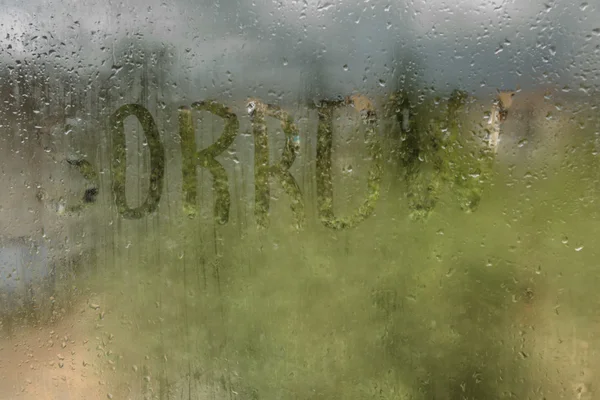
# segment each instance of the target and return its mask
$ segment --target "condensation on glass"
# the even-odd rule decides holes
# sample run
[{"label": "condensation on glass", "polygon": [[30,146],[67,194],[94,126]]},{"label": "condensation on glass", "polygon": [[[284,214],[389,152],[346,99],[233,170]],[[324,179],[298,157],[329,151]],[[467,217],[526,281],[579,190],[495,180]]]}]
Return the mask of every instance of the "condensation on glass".
[{"label": "condensation on glass", "polygon": [[7,1],[0,26],[0,185],[0,399],[457,399],[592,399],[598,397],[599,306],[596,239],[599,232],[599,120],[600,8],[592,2],[542,1],[519,3],[485,1],[347,2],[194,2],[30,2]]}]

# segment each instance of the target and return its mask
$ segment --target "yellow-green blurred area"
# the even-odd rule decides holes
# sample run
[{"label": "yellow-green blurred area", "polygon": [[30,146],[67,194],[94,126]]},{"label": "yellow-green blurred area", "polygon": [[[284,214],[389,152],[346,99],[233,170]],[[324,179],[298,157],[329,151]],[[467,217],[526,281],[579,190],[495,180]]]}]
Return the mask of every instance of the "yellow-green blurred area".
[{"label": "yellow-green blurred area", "polygon": [[[181,165],[177,142],[165,140],[167,171],[159,211],[138,220],[124,220],[115,213],[110,186],[102,187],[100,203],[89,208],[95,217],[93,256],[70,278],[63,276],[54,292],[52,313],[34,318],[28,313],[6,316],[0,346],[0,399],[43,398],[44,389],[27,380],[28,368],[11,376],[9,360],[36,366],[32,370],[58,371],[47,387],[88,398],[173,399],[534,399],[591,399],[598,395],[600,300],[599,255],[595,245],[600,229],[598,131],[600,122],[592,105],[573,102],[551,112],[538,105],[517,107],[504,126],[497,156],[481,152],[484,104],[469,100],[454,121],[447,118],[447,101],[430,101],[410,109],[415,118],[412,134],[419,134],[411,177],[406,170],[407,135],[392,114],[379,113],[383,174],[374,213],[352,229],[332,230],[319,221],[315,180],[315,114],[293,115],[301,131],[301,151],[291,171],[301,188],[306,206],[306,227],[296,229],[289,198],[276,183],[271,184],[269,226],[260,230],[254,222],[252,136],[244,123],[230,153],[218,157],[228,171],[232,204],[228,224],[214,223],[211,175],[198,168],[198,215],[189,219],[181,204]],[[365,199],[370,162],[356,114],[342,110],[334,121],[332,161],[335,217],[350,216]],[[142,202],[150,167],[139,132],[127,131],[129,206]],[[436,185],[434,206],[423,218],[412,218],[410,190],[421,196],[418,178]],[[197,119],[198,148],[206,147],[222,131],[222,123],[207,114]],[[284,139],[278,121],[269,121],[271,161],[278,159]],[[480,199],[473,210],[460,206],[466,190],[475,190]],[[450,139],[435,139],[436,135],[450,131]],[[443,161],[444,168],[436,169],[435,158]]]}]

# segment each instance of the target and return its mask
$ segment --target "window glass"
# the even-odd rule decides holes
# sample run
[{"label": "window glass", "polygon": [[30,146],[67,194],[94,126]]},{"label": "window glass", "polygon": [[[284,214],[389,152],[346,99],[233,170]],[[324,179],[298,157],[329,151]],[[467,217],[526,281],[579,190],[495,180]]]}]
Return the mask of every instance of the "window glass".
[{"label": "window glass", "polygon": [[300,1],[74,1],[6,0],[0,22],[0,399],[345,399],[592,399],[598,397],[600,304],[597,238],[600,232],[599,133],[600,7],[593,2],[549,1]]}]

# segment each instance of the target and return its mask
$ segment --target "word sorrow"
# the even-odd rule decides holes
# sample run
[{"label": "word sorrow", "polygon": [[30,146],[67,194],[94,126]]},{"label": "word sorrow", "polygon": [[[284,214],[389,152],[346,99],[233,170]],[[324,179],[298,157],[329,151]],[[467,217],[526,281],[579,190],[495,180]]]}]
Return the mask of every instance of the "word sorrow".
[{"label": "word sorrow", "polygon": [[[379,197],[379,187],[382,174],[381,149],[376,137],[376,115],[371,101],[359,95],[336,101],[322,101],[318,109],[318,121],[316,167],[317,198],[319,218],[325,226],[334,229],[343,229],[355,226],[373,213],[374,206]],[[150,112],[139,104],[128,104],[122,106],[111,115],[109,124],[112,141],[112,190],[118,211],[125,219],[140,219],[154,212],[158,207],[161,197],[165,172],[165,150],[156,124]],[[196,169],[203,168],[209,171],[213,178],[214,202],[214,215],[217,222],[222,225],[228,222],[231,200],[227,173],[224,167],[216,158],[230,147],[238,134],[239,126],[238,117],[227,107],[214,101],[204,101],[178,108],[179,133],[182,153],[183,196],[184,212],[192,218],[198,213]],[[304,202],[299,185],[289,170],[296,158],[299,136],[298,129],[290,115],[280,107],[264,103],[256,99],[251,99],[246,108],[251,119],[254,142],[255,216],[259,227],[267,227],[270,195],[270,182],[278,182],[291,199],[291,207],[298,227],[302,227],[305,221]],[[332,136],[333,112],[336,107],[352,106],[361,114],[361,120],[365,127],[365,140],[372,162],[369,173],[367,197],[362,204],[352,215],[345,217],[336,217],[333,210],[332,155],[333,140]],[[127,203],[125,192],[126,184],[126,142],[124,122],[131,115],[140,122],[147,141],[150,155],[150,183],[144,203],[132,209]],[[205,149],[197,150],[192,114],[193,110],[209,112],[223,119],[225,124],[219,139]],[[266,116],[280,120],[285,137],[285,144],[280,161],[273,165],[269,163],[268,134],[265,120]],[[97,183],[97,174],[88,162],[83,160],[75,164],[87,180]],[[99,188],[97,184],[85,192],[83,203],[90,204],[94,202]]]}]

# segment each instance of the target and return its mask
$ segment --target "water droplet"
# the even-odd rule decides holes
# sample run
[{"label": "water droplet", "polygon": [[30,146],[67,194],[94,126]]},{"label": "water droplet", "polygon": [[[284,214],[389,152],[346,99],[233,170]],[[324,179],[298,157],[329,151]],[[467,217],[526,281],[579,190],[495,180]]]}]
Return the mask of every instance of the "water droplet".
[{"label": "water droplet", "polygon": [[600,28],[596,28],[592,30],[592,32],[594,35],[595,36],[600,36]]},{"label": "water droplet", "polygon": [[580,246],[576,248],[575,249],[576,252],[580,252],[584,247],[585,246]]},{"label": "water droplet", "polygon": [[251,117],[256,109],[256,105],[255,102],[252,101],[248,103],[247,108],[247,112]]},{"label": "water droplet", "polygon": [[581,11],[585,11],[588,7],[589,4],[587,2],[583,2],[582,4],[581,2],[580,9]]},{"label": "water droplet", "polygon": [[327,10],[332,7],[333,7],[333,3],[326,2],[321,4],[321,3],[317,5],[317,11],[323,11]]},{"label": "water droplet", "polygon": [[385,87],[386,83],[385,80],[381,79],[379,79],[378,84],[379,82],[379,86],[384,87]]},{"label": "water droplet", "polygon": [[346,71],[348,71],[348,65],[346,64],[343,65],[343,70]]},{"label": "water droplet", "polygon": [[286,66],[288,65],[288,61],[285,57],[283,60],[283,65]]}]

